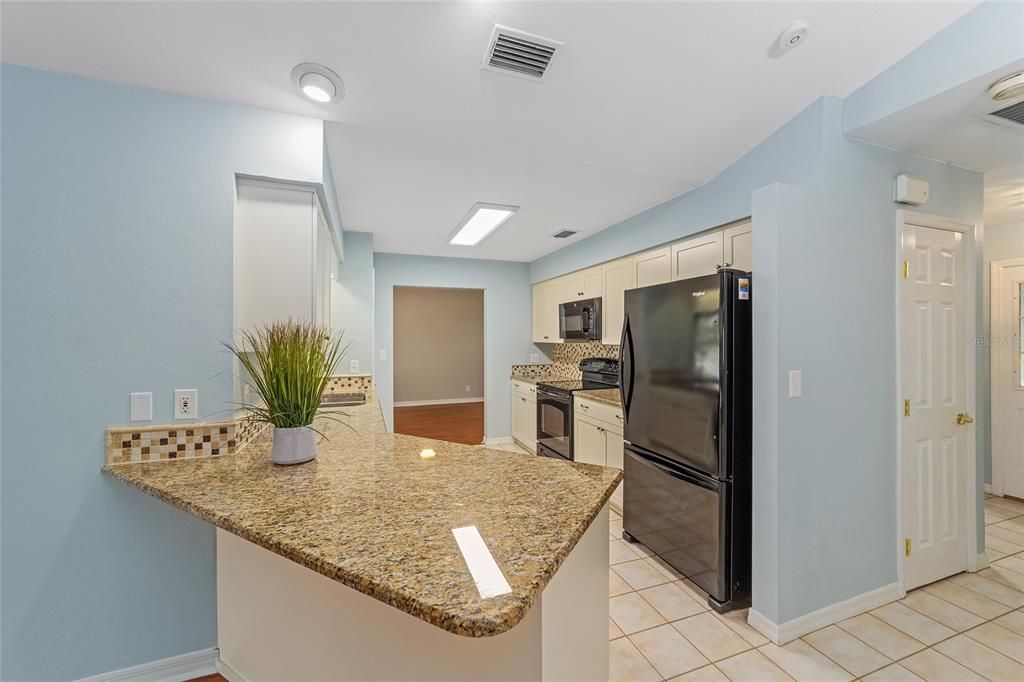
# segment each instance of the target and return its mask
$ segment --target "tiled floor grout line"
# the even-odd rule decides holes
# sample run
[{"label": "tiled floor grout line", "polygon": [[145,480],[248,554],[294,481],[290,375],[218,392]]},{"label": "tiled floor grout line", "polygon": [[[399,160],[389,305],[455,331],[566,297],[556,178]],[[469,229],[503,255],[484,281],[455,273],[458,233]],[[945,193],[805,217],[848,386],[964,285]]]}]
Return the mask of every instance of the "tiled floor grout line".
[{"label": "tiled floor grout line", "polygon": [[[927,614],[907,604],[901,599],[889,603],[899,603],[922,617],[953,630],[952,634],[930,644],[925,643],[902,629],[882,620],[885,624],[896,629],[909,639],[923,647],[900,658],[894,659],[836,623],[835,625],[846,634],[861,644],[885,658],[888,662],[881,666],[858,676],[855,672],[844,666],[806,638],[810,632],[793,641],[800,641],[839,669],[859,680],[891,666],[899,664],[928,650],[963,666],[980,676],[982,675],[966,664],[951,658],[934,647],[960,636],[969,637],[968,633],[993,623],[1001,628],[1014,632],[996,621],[1012,613],[1024,610],[1024,607],[1015,607],[979,591],[968,585],[959,585],[962,589],[1006,607],[1008,610],[991,618],[987,618],[969,609],[949,601],[928,591],[929,596],[950,606],[966,611],[974,616],[982,619],[982,621],[961,631],[933,618]],[[684,675],[710,666],[727,678],[725,671],[718,667],[718,663],[755,651],[788,676],[792,677],[789,672],[759,650],[772,645],[770,641],[766,644],[755,645],[730,627],[721,617],[717,619],[735,635],[744,642],[746,648],[714,662],[699,647],[684,634],[674,627],[675,623],[706,614],[714,615],[714,611],[708,608],[691,594],[692,588],[680,585],[679,589],[685,590],[687,597],[697,601],[703,612],[672,620],[668,620],[655,605],[647,600],[640,591],[669,584],[684,583],[684,577],[669,577],[664,571],[660,571],[665,582],[637,589],[619,574],[619,578],[631,589],[614,597],[620,597],[636,593],[664,622],[626,634],[614,619],[610,619],[623,634],[608,641],[610,642],[625,638],[641,658],[662,681],[666,680],[652,659],[631,640],[633,636],[659,628],[668,624],[708,662],[688,671]],[[635,557],[613,564],[609,563],[609,569],[614,571],[614,567],[634,561],[643,560],[657,568],[661,566],[648,555],[633,551]],[[984,642],[970,637],[973,642],[995,655],[1012,660],[1010,656],[990,647]],[[989,561],[989,567],[993,567],[996,562],[1006,558],[1020,556],[1024,560],[1024,546],[1020,551],[1004,555]],[[984,525],[988,526],[999,524],[1005,521],[1024,520],[1024,513],[1006,518],[1000,518]],[[983,576],[979,576],[990,582],[1012,590],[1020,591],[1017,587]],[[1024,575],[1004,566],[999,569],[1021,576],[1023,582]],[[609,520],[621,522],[621,516],[613,511]],[[610,534],[610,541],[622,539]],[[1000,509],[1000,513],[1008,513],[1008,510]],[[1010,541],[1004,541],[1010,544],[1018,544]],[[627,544],[632,550],[632,544]],[[815,633],[825,628],[819,628]]]}]

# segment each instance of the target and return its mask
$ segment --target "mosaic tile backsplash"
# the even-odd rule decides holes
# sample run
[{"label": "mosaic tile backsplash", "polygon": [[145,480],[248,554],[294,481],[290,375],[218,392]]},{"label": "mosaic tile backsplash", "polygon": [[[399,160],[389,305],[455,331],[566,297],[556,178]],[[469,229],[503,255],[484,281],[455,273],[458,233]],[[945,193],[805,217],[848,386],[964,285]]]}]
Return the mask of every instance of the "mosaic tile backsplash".
[{"label": "mosaic tile backsplash", "polygon": [[116,427],[107,430],[107,464],[115,464],[215,456],[234,452],[237,446],[238,422],[219,422],[176,426]]},{"label": "mosaic tile backsplash", "polygon": [[550,380],[562,378],[575,379],[580,378],[581,374],[579,364],[584,358],[596,357],[617,359],[619,355],[619,346],[602,344],[598,342],[584,342],[578,343],[571,342],[567,343],[552,344],[551,356],[553,362],[540,364],[521,364],[513,365],[511,369],[511,375],[532,379],[541,379]]}]

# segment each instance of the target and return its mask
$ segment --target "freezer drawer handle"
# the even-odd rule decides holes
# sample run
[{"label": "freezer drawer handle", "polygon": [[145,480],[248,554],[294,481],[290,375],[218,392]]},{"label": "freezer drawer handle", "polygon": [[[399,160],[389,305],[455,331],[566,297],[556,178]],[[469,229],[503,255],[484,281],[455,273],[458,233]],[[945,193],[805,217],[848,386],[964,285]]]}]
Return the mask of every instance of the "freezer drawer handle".
[{"label": "freezer drawer handle", "polygon": [[698,478],[689,476],[679,471],[674,470],[653,460],[638,455],[632,452],[628,454],[641,463],[649,466],[669,476],[706,489],[712,491],[717,492],[715,487]]}]

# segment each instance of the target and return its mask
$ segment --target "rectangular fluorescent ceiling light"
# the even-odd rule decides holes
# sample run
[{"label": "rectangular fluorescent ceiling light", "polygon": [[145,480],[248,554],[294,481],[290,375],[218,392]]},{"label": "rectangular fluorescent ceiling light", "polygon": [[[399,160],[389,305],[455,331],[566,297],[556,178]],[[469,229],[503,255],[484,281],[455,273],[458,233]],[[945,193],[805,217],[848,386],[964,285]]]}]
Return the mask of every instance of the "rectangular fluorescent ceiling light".
[{"label": "rectangular fluorescent ceiling light", "polygon": [[495,230],[517,211],[519,207],[494,204],[476,203],[449,238],[448,242],[453,245],[464,246],[473,246],[477,244]]}]

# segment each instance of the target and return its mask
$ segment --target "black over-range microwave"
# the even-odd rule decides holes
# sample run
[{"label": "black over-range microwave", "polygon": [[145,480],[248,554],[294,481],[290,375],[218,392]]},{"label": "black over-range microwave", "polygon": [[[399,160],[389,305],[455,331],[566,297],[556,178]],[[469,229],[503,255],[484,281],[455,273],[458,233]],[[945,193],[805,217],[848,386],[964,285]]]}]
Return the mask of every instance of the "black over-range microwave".
[{"label": "black over-range microwave", "polygon": [[564,340],[601,340],[602,336],[601,313],[601,298],[592,298],[563,303],[559,305],[559,316],[560,338]]}]

